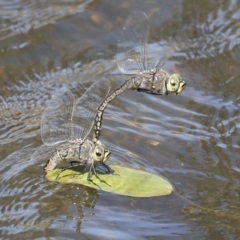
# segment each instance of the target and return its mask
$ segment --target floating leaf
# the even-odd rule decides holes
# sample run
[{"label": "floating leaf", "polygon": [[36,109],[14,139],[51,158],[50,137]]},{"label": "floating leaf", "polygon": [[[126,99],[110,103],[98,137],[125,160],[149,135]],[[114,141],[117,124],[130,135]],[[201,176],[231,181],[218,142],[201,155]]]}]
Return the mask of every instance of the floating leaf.
[{"label": "floating leaf", "polygon": [[[87,178],[88,173],[82,173],[69,169],[64,171],[59,175],[61,169],[55,169],[46,175],[46,178],[51,181],[55,181],[59,182],[63,184],[70,184],[68,183],[80,184],[96,189],[98,189],[117,194],[135,197],[150,197],[167,195],[171,193],[173,189],[172,185],[164,178],[160,176],[141,170],[138,170],[126,167],[118,166],[111,166],[111,168],[115,172],[112,174],[98,174],[100,180],[93,175],[91,177],[91,181],[88,181]],[[56,179],[59,174],[58,180]]]}]

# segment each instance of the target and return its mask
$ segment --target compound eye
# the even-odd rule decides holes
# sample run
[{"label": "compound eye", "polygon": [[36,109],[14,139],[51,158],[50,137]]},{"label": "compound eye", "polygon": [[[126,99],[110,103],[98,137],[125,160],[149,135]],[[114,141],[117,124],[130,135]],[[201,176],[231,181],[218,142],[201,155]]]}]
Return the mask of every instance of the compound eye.
[{"label": "compound eye", "polygon": [[104,156],[104,150],[102,146],[96,146],[94,153],[95,151],[95,155],[98,160],[99,161],[100,159],[101,161]]},{"label": "compound eye", "polygon": [[96,154],[98,157],[102,156],[102,154],[97,148],[96,153]]},{"label": "compound eye", "polygon": [[176,81],[173,79],[171,79],[171,84],[172,86],[176,86]]}]

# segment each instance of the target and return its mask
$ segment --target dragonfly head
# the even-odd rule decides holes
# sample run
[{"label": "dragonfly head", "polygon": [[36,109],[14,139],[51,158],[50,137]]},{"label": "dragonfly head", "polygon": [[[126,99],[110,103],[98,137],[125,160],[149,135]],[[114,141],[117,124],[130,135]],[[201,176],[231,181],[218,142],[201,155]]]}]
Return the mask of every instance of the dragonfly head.
[{"label": "dragonfly head", "polygon": [[95,164],[99,164],[104,163],[109,160],[111,153],[104,145],[97,143],[94,148],[93,153],[93,159]]},{"label": "dragonfly head", "polygon": [[166,87],[168,93],[173,93],[178,94],[182,92],[186,86],[186,82],[179,76],[181,75],[176,74],[172,74],[174,75],[171,75],[167,82]]}]

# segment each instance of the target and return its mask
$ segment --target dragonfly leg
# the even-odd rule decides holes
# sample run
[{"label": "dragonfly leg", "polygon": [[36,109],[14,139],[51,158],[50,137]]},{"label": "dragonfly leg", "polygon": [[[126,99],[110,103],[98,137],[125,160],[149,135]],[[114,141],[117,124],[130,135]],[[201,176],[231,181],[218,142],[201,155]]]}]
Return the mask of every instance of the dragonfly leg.
[{"label": "dragonfly leg", "polygon": [[[69,169],[76,167],[80,165],[79,162],[75,161],[72,161],[70,162],[71,166],[61,169],[57,177],[56,178],[57,181],[59,177],[62,172]],[[75,163],[78,163],[76,165],[72,165]]]},{"label": "dragonfly leg", "polygon": [[114,173],[114,170],[110,168],[111,167],[104,163],[102,164],[108,169],[109,173],[117,176],[121,176],[118,174]]},{"label": "dragonfly leg", "polygon": [[91,164],[91,166],[89,170],[87,180],[89,181],[92,175],[92,172],[100,182],[101,181],[102,181],[99,177],[95,169],[94,164]]},{"label": "dragonfly leg", "polygon": [[[100,186],[95,183],[94,184],[94,180],[93,182],[91,178],[93,170],[92,169],[96,170],[94,169],[94,165],[92,163],[91,166],[89,170],[87,180],[91,182],[95,185],[101,190],[101,188],[99,187]],[[87,165],[85,169],[88,167]]]},{"label": "dragonfly leg", "polygon": [[88,173],[88,177],[87,180],[92,182],[92,183],[94,182],[90,179],[92,172],[94,174],[99,181],[104,183],[108,185],[109,187],[110,185],[105,181],[100,179],[95,169],[94,164],[91,164],[91,166]]},{"label": "dragonfly leg", "polygon": [[110,174],[113,174],[114,172],[114,170],[110,168],[107,164],[103,163],[102,165],[104,165],[106,167]]},{"label": "dragonfly leg", "polygon": [[[91,166],[88,173],[87,179],[89,182],[92,174],[92,169],[93,165],[91,165]],[[86,168],[89,166],[86,166],[85,171],[86,169]]]},{"label": "dragonfly leg", "polygon": [[94,183],[95,182],[91,180],[91,179],[87,180],[93,183],[92,184],[96,185],[100,190],[101,190],[100,186],[98,184]]}]

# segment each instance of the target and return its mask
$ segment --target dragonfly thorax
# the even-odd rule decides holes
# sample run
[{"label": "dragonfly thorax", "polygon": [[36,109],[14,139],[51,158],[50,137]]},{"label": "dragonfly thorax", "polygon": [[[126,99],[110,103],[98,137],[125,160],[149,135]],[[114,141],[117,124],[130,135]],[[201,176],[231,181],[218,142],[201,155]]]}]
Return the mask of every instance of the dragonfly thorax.
[{"label": "dragonfly thorax", "polygon": [[166,95],[167,93],[166,88],[166,84],[165,84],[169,76],[165,71],[156,69],[152,69],[144,71],[143,71],[141,75],[136,75],[135,78],[135,82],[138,83],[139,83],[137,88],[135,88],[139,91],[140,91],[152,94],[161,95]]},{"label": "dragonfly thorax", "polygon": [[158,95],[167,95],[170,93],[180,94],[186,85],[185,81],[181,79],[180,75],[176,74],[172,74],[171,76],[165,71],[161,69],[152,68],[154,69],[147,70],[142,72],[134,77],[131,78],[134,79],[134,86],[136,86],[137,87],[133,89],[151,94]]}]

